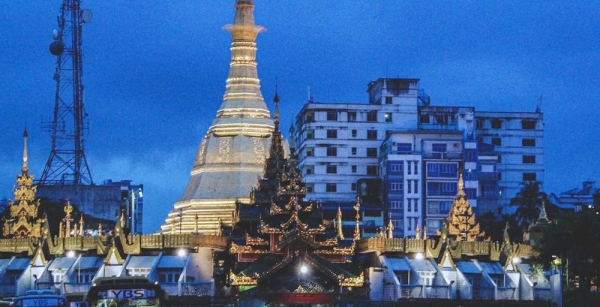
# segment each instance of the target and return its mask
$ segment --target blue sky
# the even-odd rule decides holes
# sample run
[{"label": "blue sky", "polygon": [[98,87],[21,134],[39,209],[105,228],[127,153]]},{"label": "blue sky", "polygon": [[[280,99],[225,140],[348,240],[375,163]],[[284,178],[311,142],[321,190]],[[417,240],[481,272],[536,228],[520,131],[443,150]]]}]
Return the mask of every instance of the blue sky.
[{"label": "blue sky", "polygon": [[[545,122],[545,191],[557,193],[579,186],[583,180],[600,180],[599,110],[597,100],[600,94],[600,4],[596,1],[415,1],[375,0],[371,1],[315,0],[293,1],[255,0],[256,23],[268,29],[258,37],[258,70],[264,96],[270,109],[277,79],[281,103],[282,123],[287,132],[293,112],[297,113],[307,99],[309,86],[315,100],[323,102],[366,102],[366,83],[381,77],[421,78],[420,86],[432,97],[432,105],[475,106],[478,111],[534,111],[541,99]],[[228,71],[230,36],[221,27],[233,21],[234,1],[214,0],[83,1],[81,7],[93,10],[94,20],[83,28],[84,74],[86,108],[90,121],[90,130],[86,137],[86,154],[94,181],[130,179],[145,186],[144,232],[156,231],[187,184],[197,146],[207,130],[221,103]],[[0,128],[0,198],[13,198],[12,189],[21,165],[23,127],[29,128],[30,171],[39,178],[50,151],[50,134],[42,131],[40,122],[51,118],[53,108],[55,59],[48,51],[61,0],[0,1]]]}]

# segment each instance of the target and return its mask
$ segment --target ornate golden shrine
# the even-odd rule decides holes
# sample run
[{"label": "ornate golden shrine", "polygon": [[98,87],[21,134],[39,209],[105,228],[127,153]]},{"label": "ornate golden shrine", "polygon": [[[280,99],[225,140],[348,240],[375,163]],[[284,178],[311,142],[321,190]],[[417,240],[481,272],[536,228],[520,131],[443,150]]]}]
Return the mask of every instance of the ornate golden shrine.
[{"label": "ornate golden shrine", "polygon": [[444,224],[445,229],[441,232],[447,231],[447,235],[454,236],[456,240],[469,241],[475,241],[478,237],[482,237],[486,234],[480,230],[480,225],[476,220],[476,216],[471,207],[464,191],[464,184],[462,172],[459,174],[458,189],[457,194],[451,208],[447,219]]},{"label": "ornate golden shrine", "polygon": [[33,175],[29,174],[28,164],[27,143],[27,139],[28,135],[26,129],[23,134],[24,143],[23,156],[23,165],[21,170],[21,174],[17,176],[17,185],[13,187],[14,195],[14,201],[9,201],[10,215],[4,220],[3,227],[3,233],[4,237],[23,238],[34,237],[38,238],[43,236],[42,230],[45,218],[38,218],[38,210],[40,203],[39,199],[35,199],[37,187],[33,183]]},{"label": "ornate golden shrine", "polygon": [[[300,201],[307,195],[301,173],[296,166],[296,158],[293,154],[294,144],[290,143],[291,155],[286,159],[279,126],[278,97],[274,97],[275,107],[274,118],[275,128],[272,137],[269,157],[266,162],[263,178],[259,179],[256,189],[251,192],[251,204],[239,204],[230,238],[231,242],[228,252],[236,256],[236,264],[229,274],[229,283],[234,286],[258,286],[270,293],[280,293],[278,283],[272,281],[281,279],[283,283],[292,280],[289,276],[297,276],[296,267],[309,266],[313,269],[313,277],[331,280],[327,287],[318,286],[314,293],[338,291],[339,287],[362,287],[365,281],[364,274],[350,261],[355,252],[356,241],[360,240],[359,217],[360,203],[354,206],[357,218],[354,236],[346,241],[342,232],[341,208],[334,222],[323,219],[320,207],[310,202]],[[305,286],[301,282],[284,291],[294,292],[301,291]]]}]

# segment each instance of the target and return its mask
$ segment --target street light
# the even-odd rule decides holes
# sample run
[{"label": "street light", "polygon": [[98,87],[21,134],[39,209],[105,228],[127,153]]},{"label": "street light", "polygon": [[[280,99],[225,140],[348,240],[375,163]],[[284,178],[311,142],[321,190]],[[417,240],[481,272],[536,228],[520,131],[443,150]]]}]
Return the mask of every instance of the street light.
[{"label": "street light", "polygon": [[424,258],[424,254],[419,252],[420,253],[416,253],[415,258],[417,260],[423,260]]}]

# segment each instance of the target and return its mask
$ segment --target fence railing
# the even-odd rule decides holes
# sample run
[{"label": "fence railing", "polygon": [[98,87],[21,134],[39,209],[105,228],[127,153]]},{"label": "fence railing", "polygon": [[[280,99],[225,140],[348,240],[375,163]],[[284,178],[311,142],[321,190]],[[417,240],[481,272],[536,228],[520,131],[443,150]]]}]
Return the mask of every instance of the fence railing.
[{"label": "fence railing", "polygon": [[497,288],[497,292],[496,299],[499,300],[518,300],[518,288],[512,287],[499,287]]},{"label": "fence railing", "polygon": [[408,285],[410,284],[404,285],[405,284],[401,285],[401,298],[423,298],[423,286],[421,285]]},{"label": "fence railing", "polygon": [[435,298],[446,299],[450,298],[450,286],[445,286],[441,285],[437,286],[433,285],[434,286],[426,286],[425,289],[425,297],[428,298]]}]

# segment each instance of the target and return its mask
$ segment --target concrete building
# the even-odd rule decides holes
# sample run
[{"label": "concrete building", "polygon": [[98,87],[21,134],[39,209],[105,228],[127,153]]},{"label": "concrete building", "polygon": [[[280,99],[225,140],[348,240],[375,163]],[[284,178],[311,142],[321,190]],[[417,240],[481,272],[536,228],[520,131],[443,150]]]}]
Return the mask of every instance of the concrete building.
[{"label": "concrete building", "polygon": [[500,212],[516,194],[522,181],[543,181],[543,117],[541,112],[481,112],[472,107],[431,106],[430,98],[419,88],[419,79],[385,79],[370,82],[367,87],[368,103],[323,103],[311,101],[305,104],[295,119],[297,129],[294,137],[298,150],[299,164],[304,174],[308,193],[306,198],[327,203],[342,203],[349,207],[356,201],[358,179],[383,179],[382,199],[385,203],[382,209],[389,210],[398,235],[414,235],[416,225],[432,234],[439,229],[455,189],[448,182],[457,180],[459,168],[464,170],[466,192],[472,200],[473,207],[480,213],[487,211]]},{"label": "concrete building", "polygon": [[[581,188],[575,188],[562,192],[557,195],[554,193],[549,194],[549,199],[550,203],[556,206],[560,209],[571,210],[578,212],[586,208],[594,208],[594,197],[600,197],[600,188],[595,186],[595,181],[588,180],[583,182]],[[600,208],[595,208],[595,210],[600,210]]]},{"label": "concrete building", "polygon": [[[131,229],[132,233],[143,233],[143,221],[142,217],[144,212],[143,184],[132,184],[131,180],[114,181],[109,179],[98,185],[42,185],[37,187],[37,194],[39,198],[46,198],[57,202],[66,203],[67,200],[80,211],[99,220],[106,221],[112,223],[123,211],[128,217],[125,228]],[[87,231],[93,231],[97,230],[98,226],[89,224]]]}]

